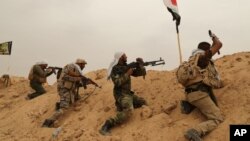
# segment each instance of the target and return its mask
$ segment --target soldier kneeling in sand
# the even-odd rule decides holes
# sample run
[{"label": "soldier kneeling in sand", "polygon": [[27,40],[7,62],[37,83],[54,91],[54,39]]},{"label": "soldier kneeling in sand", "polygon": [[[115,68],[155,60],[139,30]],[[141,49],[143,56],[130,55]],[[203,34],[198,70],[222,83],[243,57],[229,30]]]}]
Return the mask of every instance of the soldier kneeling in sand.
[{"label": "soldier kneeling in sand", "polygon": [[222,46],[222,44],[218,38],[213,34],[211,35],[213,42],[212,46],[206,42],[202,42],[198,44],[198,49],[194,50],[191,55],[188,62],[184,62],[178,69],[176,73],[178,81],[185,87],[185,92],[187,101],[184,103],[189,103],[181,105],[184,113],[190,113],[193,108],[187,108],[188,105],[198,109],[206,116],[207,120],[187,130],[184,135],[188,140],[197,141],[202,141],[201,137],[205,135],[215,129],[223,120],[223,118],[220,109],[218,108],[217,101],[213,93],[213,88],[218,88],[222,87],[222,84],[219,77],[218,78],[218,73],[211,58],[217,53]]},{"label": "soldier kneeling in sand", "polygon": [[54,70],[50,68],[46,69],[48,65],[46,62],[42,61],[40,62],[38,62],[34,65],[32,67],[29,73],[28,79],[30,80],[30,85],[33,90],[35,90],[35,92],[27,95],[26,99],[29,100],[39,96],[45,93],[47,93],[46,92],[42,85],[43,84],[47,82],[47,80],[46,78],[51,75],[54,71]]},{"label": "soldier kneeling in sand", "polygon": [[[113,90],[117,108],[118,111],[115,117],[111,118],[107,120],[99,131],[102,135],[106,135],[109,134],[111,128],[126,121],[131,115],[134,108],[138,108],[146,104],[146,101],[142,98],[136,95],[135,95],[133,91],[131,91],[131,75],[136,77],[139,76],[144,76],[146,75],[146,71],[144,66],[142,65],[135,69],[129,68],[127,62],[127,57],[125,53],[121,52],[117,52],[114,57],[114,61],[110,64],[110,66],[108,70],[108,79],[110,79],[111,78],[114,84],[114,88]],[[138,57],[137,62],[143,63],[143,59],[139,58]]]}]

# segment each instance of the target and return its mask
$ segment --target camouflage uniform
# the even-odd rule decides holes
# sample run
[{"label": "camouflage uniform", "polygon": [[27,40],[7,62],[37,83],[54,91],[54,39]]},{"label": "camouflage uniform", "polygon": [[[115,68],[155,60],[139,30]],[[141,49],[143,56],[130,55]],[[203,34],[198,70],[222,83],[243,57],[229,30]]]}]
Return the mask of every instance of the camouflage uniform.
[{"label": "camouflage uniform", "polygon": [[60,76],[57,87],[58,93],[60,97],[60,107],[49,119],[49,120],[54,121],[58,119],[70,106],[72,104],[78,99],[78,94],[77,90],[78,88],[79,76],[81,76],[81,73],[75,64],[71,63],[73,64],[69,64],[64,67]]},{"label": "camouflage uniform", "polygon": [[186,136],[189,131],[196,131],[199,136],[203,136],[217,127],[219,123],[223,122],[223,117],[220,110],[217,106],[217,102],[214,96],[210,96],[213,95],[212,87],[220,87],[221,85],[220,81],[215,77],[218,76],[217,72],[212,63],[208,58],[212,58],[210,49],[209,51],[205,52],[211,57],[206,57],[205,55],[199,56],[198,65],[203,72],[202,73],[203,76],[202,79],[197,77],[196,79],[192,80],[193,81],[197,81],[185,87],[186,97],[187,101],[197,108],[206,116],[207,120],[199,124],[188,130],[187,129]]},{"label": "camouflage uniform", "polygon": [[29,75],[30,84],[31,88],[35,90],[35,92],[31,94],[28,95],[28,98],[31,99],[32,99],[45,93],[46,93],[45,89],[43,88],[42,84],[46,82],[46,77],[47,77],[53,73],[52,71],[50,72],[48,72],[42,69],[40,65],[34,65],[31,69]]},{"label": "camouflage uniform", "polygon": [[[141,107],[141,106],[146,104],[146,102],[143,98],[139,97],[132,92],[131,89],[131,80],[130,76],[126,74],[127,66],[128,65],[120,65],[118,64],[112,68],[111,77],[114,84],[114,87],[113,92],[116,103],[116,107],[117,106],[119,110],[116,115],[115,117],[110,118],[105,122],[108,122],[110,127],[112,127],[118,124],[122,123],[128,119],[132,114],[133,109],[136,108]],[[136,76],[134,77],[140,76],[144,76],[146,73],[146,71],[144,67],[142,67],[134,70],[132,76]],[[103,134],[105,134],[106,133],[102,133],[102,130],[99,131]]]}]

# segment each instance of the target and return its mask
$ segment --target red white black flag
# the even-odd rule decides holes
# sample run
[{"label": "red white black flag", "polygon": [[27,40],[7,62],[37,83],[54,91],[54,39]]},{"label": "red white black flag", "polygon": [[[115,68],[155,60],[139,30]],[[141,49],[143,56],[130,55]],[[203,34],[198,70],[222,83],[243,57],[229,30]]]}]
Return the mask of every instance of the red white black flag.
[{"label": "red white black flag", "polygon": [[172,15],[173,16],[173,20],[177,21],[176,22],[176,25],[179,26],[181,18],[179,14],[176,0],[163,0],[164,3],[168,10]]}]

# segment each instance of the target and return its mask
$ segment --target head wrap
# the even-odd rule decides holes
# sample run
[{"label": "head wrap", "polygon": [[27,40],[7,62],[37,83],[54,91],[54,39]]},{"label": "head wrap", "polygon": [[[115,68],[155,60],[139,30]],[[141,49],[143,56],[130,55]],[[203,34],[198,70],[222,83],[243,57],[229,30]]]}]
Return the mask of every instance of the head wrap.
[{"label": "head wrap", "polygon": [[200,49],[194,49],[191,54],[191,56],[193,56],[199,53],[205,54],[204,53],[206,52],[204,50]]},{"label": "head wrap", "polygon": [[112,62],[111,62],[107,71],[107,78],[109,81],[111,73],[113,67],[118,64],[119,60],[121,57],[121,56],[125,54],[124,52],[116,52],[114,56],[114,58]]}]

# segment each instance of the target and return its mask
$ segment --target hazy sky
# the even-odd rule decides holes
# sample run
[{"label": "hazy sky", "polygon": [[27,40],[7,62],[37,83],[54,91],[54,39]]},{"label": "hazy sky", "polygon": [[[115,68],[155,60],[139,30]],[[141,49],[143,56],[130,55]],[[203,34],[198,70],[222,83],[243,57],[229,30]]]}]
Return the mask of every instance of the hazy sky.
[{"label": "hazy sky", "polygon": [[[146,61],[158,59],[161,57],[167,62],[165,66],[150,68],[151,69],[157,69],[170,70],[176,68],[179,64],[179,58],[175,25],[170,14],[167,10],[162,0],[0,0],[0,42],[13,41],[13,48],[11,56],[0,56],[0,74],[7,73],[14,75],[23,76],[27,77],[30,68],[36,61],[46,60],[51,66],[63,66],[68,63],[74,62],[79,57],[87,60],[88,64],[85,69],[85,73],[89,71],[107,67],[111,61],[115,52],[120,51],[126,52],[129,61],[133,61],[137,57],[142,57]],[[213,30],[223,43],[220,56],[242,51],[250,51],[250,9],[250,0],[178,0],[179,12],[182,18],[180,26],[180,40],[184,60],[186,60],[192,51],[200,41],[211,41],[208,35],[208,29]],[[215,58],[220,57],[216,54]],[[8,65],[10,68],[8,72]]]}]

